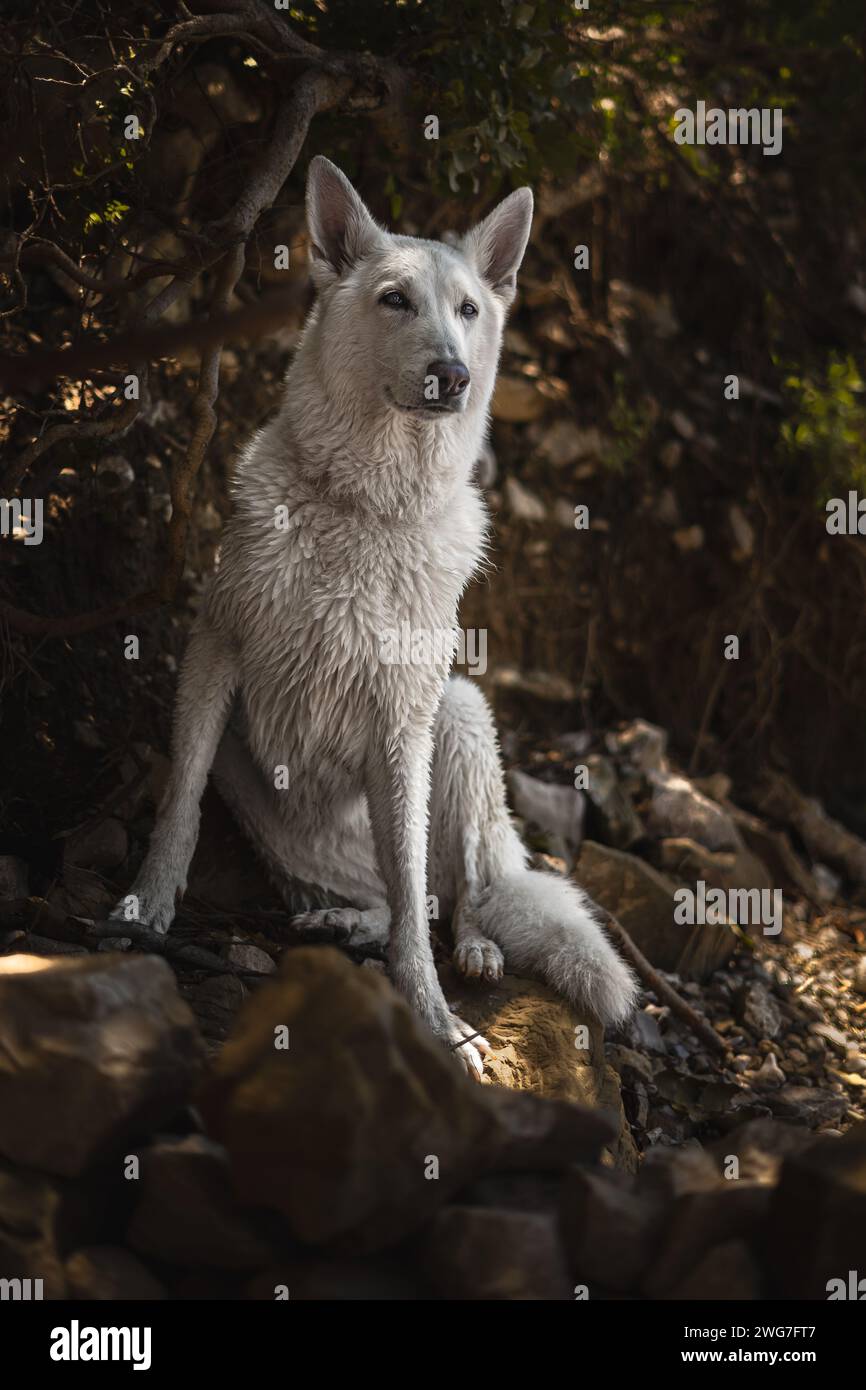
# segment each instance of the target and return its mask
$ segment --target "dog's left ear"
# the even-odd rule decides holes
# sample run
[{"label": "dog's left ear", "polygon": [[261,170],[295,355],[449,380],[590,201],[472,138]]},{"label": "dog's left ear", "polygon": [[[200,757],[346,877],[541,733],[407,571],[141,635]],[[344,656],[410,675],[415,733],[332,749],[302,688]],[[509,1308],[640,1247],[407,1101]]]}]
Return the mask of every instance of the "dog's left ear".
[{"label": "dog's left ear", "polygon": [[530,188],[522,187],[510,194],[480,223],[463,238],[462,247],[464,254],[474,262],[480,274],[506,306],[510,305],[516,291],[516,276],[524,254],[529,237],[533,210],[533,197]]},{"label": "dog's left ear", "polygon": [[322,288],[335,280],[376,244],[382,233],[354,188],[340,169],[323,156],[316,156],[309,165],[306,193],[307,220],[311,244],[311,275],[318,288]]}]

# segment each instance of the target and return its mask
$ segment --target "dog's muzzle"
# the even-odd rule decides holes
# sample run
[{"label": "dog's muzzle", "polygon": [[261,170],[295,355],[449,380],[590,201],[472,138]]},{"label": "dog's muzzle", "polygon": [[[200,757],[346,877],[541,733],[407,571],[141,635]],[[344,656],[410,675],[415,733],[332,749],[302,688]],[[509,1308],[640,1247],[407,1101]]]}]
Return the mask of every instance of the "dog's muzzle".
[{"label": "dog's muzzle", "polygon": [[435,377],[438,382],[439,400],[445,400],[457,398],[465,393],[470,383],[470,376],[468,368],[460,361],[449,362],[443,361],[434,361],[427,366],[426,377]]}]

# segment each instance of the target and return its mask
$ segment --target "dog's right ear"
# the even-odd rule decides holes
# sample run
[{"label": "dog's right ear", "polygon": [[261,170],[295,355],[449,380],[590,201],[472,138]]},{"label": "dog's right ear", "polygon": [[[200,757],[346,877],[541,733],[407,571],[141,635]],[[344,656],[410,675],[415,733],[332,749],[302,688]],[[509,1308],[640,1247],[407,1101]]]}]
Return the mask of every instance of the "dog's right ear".
[{"label": "dog's right ear", "polygon": [[323,156],[315,156],[309,166],[306,190],[307,221],[310,239],[310,258],[311,274],[315,284],[320,289],[333,282],[373,247],[383,234],[347,178],[336,166]]}]

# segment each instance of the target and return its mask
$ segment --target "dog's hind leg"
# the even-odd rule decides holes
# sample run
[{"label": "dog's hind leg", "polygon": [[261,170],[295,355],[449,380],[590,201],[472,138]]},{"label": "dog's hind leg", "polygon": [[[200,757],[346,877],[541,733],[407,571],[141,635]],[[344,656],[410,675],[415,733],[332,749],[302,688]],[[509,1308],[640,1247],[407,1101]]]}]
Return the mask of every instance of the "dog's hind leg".
[{"label": "dog's hind leg", "polygon": [[590,1008],[603,1022],[616,1023],[625,1018],[633,1006],[637,983],[593,916],[590,902],[574,882],[527,868],[527,855],[507,810],[504,781],[492,715],[479,689],[465,678],[450,679],[437,715],[431,798],[429,889],[454,910],[455,962],[465,974],[495,977],[501,966],[489,943],[501,949],[509,969],[538,975],[575,1004]]}]

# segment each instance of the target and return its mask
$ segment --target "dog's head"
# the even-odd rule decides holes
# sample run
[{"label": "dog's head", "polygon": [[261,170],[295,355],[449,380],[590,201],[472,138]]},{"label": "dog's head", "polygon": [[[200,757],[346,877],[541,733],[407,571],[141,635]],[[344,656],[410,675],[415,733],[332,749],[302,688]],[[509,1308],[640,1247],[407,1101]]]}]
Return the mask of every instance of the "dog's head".
[{"label": "dog's head", "polygon": [[319,330],[325,337],[320,362],[329,375],[332,399],[359,398],[374,415],[384,408],[418,420],[442,420],[457,414],[484,415],[493,389],[505,317],[515,293],[517,272],[529,237],[533,203],[530,189],[523,187],[507,197],[455,246],[389,233],[377,225],[347,178],[328,160],[318,155],[310,164],[307,187],[307,215],[311,246],[312,276],[320,294]]}]

